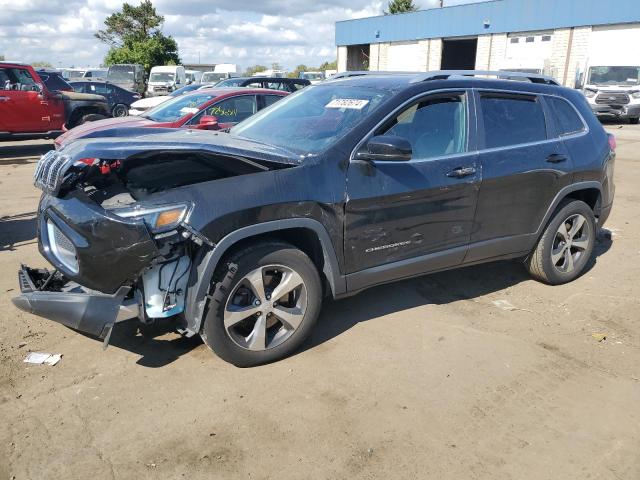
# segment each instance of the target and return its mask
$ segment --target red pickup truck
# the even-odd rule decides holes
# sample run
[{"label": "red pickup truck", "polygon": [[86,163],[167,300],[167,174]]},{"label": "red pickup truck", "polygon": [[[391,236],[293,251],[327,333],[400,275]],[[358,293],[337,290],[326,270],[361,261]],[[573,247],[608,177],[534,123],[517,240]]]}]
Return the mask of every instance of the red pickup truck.
[{"label": "red pickup truck", "polygon": [[106,100],[102,96],[72,92],[51,91],[46,87],[36,71],[29,65],[11,62],[0,62],[0,140],[9,140],[39,138],[54,138],[63,132],[63,125],[68,129],[86,122],[111,117]]}]

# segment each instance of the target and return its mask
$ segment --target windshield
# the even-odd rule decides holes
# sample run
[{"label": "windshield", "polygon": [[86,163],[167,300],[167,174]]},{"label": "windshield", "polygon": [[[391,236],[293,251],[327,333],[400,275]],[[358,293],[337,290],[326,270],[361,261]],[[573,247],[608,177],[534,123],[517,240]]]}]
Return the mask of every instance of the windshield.
[{"label": "windshield", "polygon": [[601,85],[636,85],[640,84],[640,66],[629,67],[619,66],[614,67],[602,66],[597,67],[591,67],[589,71],[589,79],[588,84]]},{"label": "windshield", "polygon": [[210,83],[219,81],[225,79],[227,75],[223,73],[205,72],[207,73],[204,73],[201,79],[201,83]]},{"label": "windshield", "polygon": [[171,82],[175,79],[175,74],[170,72],[152,72],[149,81],[152,82]]},{"label": "windshield", "polygon": [[134,70],[132,66],[121,66],[119,67],[111,67],[108,72],[107,78],[111,81],[116,82],[133,82],[135,77],[134,76]]},{"label": "windshield", "polygon": [[319,152],[329,147],[347,134],[374,111],[389,96],[388,92],[369,88],[327,84],[309,87],[287,97],[231,129],[232,135],[296,151],[302,154]]},{"label": "windshield", "polygon": [[[224,80],[214,85],[217,87],[236,87],[241,85],[241,84],[244,80],[239,78],[233,79],[234,78],[230,79]],[[204,79],[203,82],[201,83],[204,83]]]},{"label": "windshield", "polygon": [[195,83],[196,84],[191,84],[178,89],[168,95],[174,97],[175,97],[183,95],[192,91],[198,89],[203,85],[199,84]]},{"label": "windshield", "polygon": [[316,80],[323,80],[324,78],[323,74],[319,72],[303,72],[305,73],[301,73],[300,78],[306,79],[311,81]]},{"label": "windshield", "polygon": [[75,79],[84,77],[85,71],[71,70],[73,71],[68,71],[68,78],[71,79]]},{"label": "windshield", "polygon": [[194,93],[194,94],[179,96],[165,102],[151,109],[147,112],[141,115],[141,116],[157,122],[173,122],[181,118],[190,113],[196,114],[202,105],[215,97],[215,95],[209,94],[200,94]]}]

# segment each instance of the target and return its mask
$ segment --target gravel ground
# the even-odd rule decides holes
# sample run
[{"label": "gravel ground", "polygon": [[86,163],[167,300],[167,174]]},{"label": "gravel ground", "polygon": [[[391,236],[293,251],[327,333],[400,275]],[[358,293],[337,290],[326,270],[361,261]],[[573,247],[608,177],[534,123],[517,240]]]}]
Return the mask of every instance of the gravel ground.
[{"label": "gravel ground", "polygon": [[[295,479],[598,479],[640,479],[640,245],[640,126],[606,126],[618,136],[617,191],[615,207],[607,226],[613,237],[599,239],[596,258],[587,273],[572,284],[553,288],[530,280],[518,262],[488,264],[374,288],[352,298],[326,304],[317,330],[302,352],[278,363],[253,369],[238,369],[217,359],[198,339],[184,339],[168,330],[148,339],[135,334],[135,322],[117,324],[109,349],[60,325],[17,311],[9,301],[17,288],[15,273],[21,263],[45,266],[36,248],[34,217],[39,197],[30,180],[37,156],[52,147],[50,142],[0,143],[0,460],[0,479],[86,478]],[[27,365],[21,361],[30,350],[64,354],[57,366]]]}]

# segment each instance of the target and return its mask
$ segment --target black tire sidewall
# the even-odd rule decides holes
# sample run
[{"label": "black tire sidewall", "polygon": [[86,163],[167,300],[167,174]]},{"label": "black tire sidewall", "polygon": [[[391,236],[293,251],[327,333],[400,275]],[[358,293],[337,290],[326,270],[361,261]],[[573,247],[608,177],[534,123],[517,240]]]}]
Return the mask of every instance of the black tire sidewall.
[{"label": "black tire sidewall", "polygon": [[123,115],[122,116],[122,117],[127,116],[128,110],[128,108],[123,104],[117,104],[113,107],[112,112],[112,116],[114,117],[118,117],[117,113],[118,109],[124,109],[125,114]]},{"label": "black tire sidewall", "polygon": [[[301,345],[311,332],[317,320],[322,305],[322,286],[318,272],[313,263],[306,254],[292,246],[282,244],[260,246],[251,250],[245,255],[236,255],[224,264],[235,263],[239,266],[226,295],[219,304],[211,300],[206,313],[201,335],[205,343],[222,359],[239,367],[249,367],[272,362],[290,355]],[[294,269],[302,278],[307,289],[307,310],[300,326],[285,342],[271,349],[258,352],[247,350],[239,346],[229,337],[224,326],[223,317],[225,306],[229,297],[237,285],[244,276],[259,266],[273,265],[278,264]],[[227,272],[222,270],[216,273],[215,281],[220,281]]]},{"label": "black tire sidewall", "polygon": [[[572,281],[582,274],[592,256],[597,232],[597,226],[594,214],[591,208],[586,203],[576,200],[568,203],[558,211],[547,227],[543,240],[543,268],[549,283],[554,284],[564,284]],[[566,221],[569,217],[576,214],[581,214],[586,218],[590,231],[589,244],[587,248],[576,264],[576,266],[572,272],[565,273],[556,269],[551,260],[551,253],[556,234],[562,222]]]}]

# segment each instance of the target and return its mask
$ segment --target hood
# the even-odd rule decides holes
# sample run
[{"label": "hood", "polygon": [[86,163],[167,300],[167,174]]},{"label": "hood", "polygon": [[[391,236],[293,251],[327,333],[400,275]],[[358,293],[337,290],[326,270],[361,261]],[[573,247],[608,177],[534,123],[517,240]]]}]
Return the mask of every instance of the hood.
[{"label": "hood", "polygon": [[73,91],[60,91],[63,99],[73,101],[77,101],[106,102],[106,100],[103,96],[99,95],[92,94],[80,93]]},{"label": "hood", "polygon": [[172,98],[171,96],[157,96],[155,97],[150,97],[139,100],[131,104],[131,108],[136,109],[146,109],[151,108],[160,104]]},{"label": "hood", "polygon": [[99,132],[99,137],[91,138],[91,134],[65,146],[59,151],[72,159],[91,158],[98,158],[118,160],[123,160],[136,155],[152,155],[158,153],[165,154],[175,152],[198,152],[254,159],[262,162],[291,165],[301,164],[302,156],[281,148],[235,137],[228,133],[185,129],[153,128],[113,128]]},{"label": "hood", "polygon": [[95,136],[101,136],[103,132],[110,130],[114,131],[109,136],[113,136],[123,128],[134,127],[141,127],[150,126],[156,123],[145,118],[137,116],[128,116],[126,117],[109,118],[83,124],[76,127],[56,138],[55,143],[57,146],[64,145],[80,138]]}]

